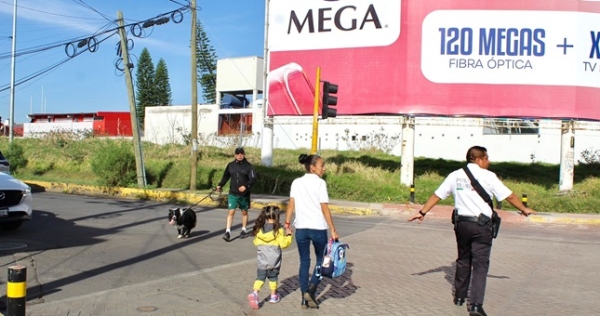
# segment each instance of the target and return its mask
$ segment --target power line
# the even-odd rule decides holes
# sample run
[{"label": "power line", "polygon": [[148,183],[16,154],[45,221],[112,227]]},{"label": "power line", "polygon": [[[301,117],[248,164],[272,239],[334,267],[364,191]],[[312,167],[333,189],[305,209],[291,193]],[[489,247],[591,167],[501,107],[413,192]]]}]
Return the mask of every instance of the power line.
[{"label": "power line", "polygon": [[[66,15],[54,13],[36,9],[31,8],[20,5],[17,5],[18,8],[37,12],[50,15],[71,18],[75,19],[94,20],[103,20],[101,19],[97,19],[86,17],[79,17]],[[13,3],[9,3],[4,1],[0,1],[0,3],[2,3],[13,6]]]},{"label": "power line", "polygon": [[[98,49],[98,45],[119,32],[120,27],[109,29],[108,28],[114,21],[109,21],[109,23],[93,34],[88,36],[73,38],[59,42],[52,43],[45,46],[38,46],[26,49],[15,53],[15,57],[41,52],[56,48],[64,45],[67,58],[54,64],[18,80],[15,85],[20,85],[38,77],[46,74],[67,62],[73,58],[87,51],[94,52]],[[190,10],[189,6],[183,6],[183,7],[158,15],[154,18],[149,19],[139,22],[127,24],[123,28],[129,27],[133,35],[141,38],[143,29],[157,25],[161,25],[170,21],[176,23],[180,23],[183,19],[183,14]],[[12,57],[12,53],[8,53],[0,54],[0,60]],[[10,85],[0,86],[0,92],[10,89]],[[103,35],[107,36],[99,40],[97,38]]]},{"label": "power line", "polygon": [[87,4],[81,0],[71,0],[74,2],[82,6],[95,12],[101,16],[108,21],[112,23],[116,24],[116,20],[111,19],[111,18],[97,10],[91,6]]}]

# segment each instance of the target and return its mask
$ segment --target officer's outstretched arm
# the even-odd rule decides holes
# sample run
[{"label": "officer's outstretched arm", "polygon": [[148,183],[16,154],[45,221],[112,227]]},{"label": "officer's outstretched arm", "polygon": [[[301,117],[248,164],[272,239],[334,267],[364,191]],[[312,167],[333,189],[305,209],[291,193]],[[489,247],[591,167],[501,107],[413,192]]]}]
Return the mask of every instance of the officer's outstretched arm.
[{"label": "officer's outstretched arm", "polygon": [[408,220],[410,222],[411,222],[417,219],[419,220],[419,223],[422,222],[424,218],[426,213],[441,200],[437,195],[433,194],[428,198],[428,199],[421,210],[420,210],[418,214]]},{"label": "officer's outstretched arm", "polygon": [[505,199],[509,202],[509,203],[518,209],[521,213],[521,215],[528,216],[532,214],[538,214],[535,211],[525,206],[516,194],[512,193],[511,194],[511,195]]}]

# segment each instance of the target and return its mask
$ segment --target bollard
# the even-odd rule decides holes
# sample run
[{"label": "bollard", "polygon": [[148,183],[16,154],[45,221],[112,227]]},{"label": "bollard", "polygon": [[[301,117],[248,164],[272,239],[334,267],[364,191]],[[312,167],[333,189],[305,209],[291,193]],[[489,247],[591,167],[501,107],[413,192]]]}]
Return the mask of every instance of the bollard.
[{"label": "bollard", "polygon": [[502,210],[502,201],[497,201],[497,208],[498,210]]},{"label": "bollard", "polygon": [[525,207],[527,207],[527,203],[528,199],[527,198],[527,194],[522,194],[522,202]]},{"label": "bollard", "polygon": [[22,265],[18,265],[9,267],[7,285],[7,312],[6,316],[26,316],[26,277],[27,279],[26,267]]},{"label": "bollard", "polygon": [[411,184],[410,189],[410,203],[415,203],[415,191],[414,184]]}]

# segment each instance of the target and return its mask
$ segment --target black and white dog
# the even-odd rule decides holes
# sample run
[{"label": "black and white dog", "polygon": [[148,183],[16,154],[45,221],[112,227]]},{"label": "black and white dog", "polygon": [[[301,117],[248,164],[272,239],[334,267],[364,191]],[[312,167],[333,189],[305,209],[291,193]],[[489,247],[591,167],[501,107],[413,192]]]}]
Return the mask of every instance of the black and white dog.
[{"label": "black and white dog", "polygon": [[169,218],[169,224],[175,226],[178,232],[178,238],[189,238],[191,231],[196,225],[196,213],[190,208],[173,208],[169,210],[168,220]]}]

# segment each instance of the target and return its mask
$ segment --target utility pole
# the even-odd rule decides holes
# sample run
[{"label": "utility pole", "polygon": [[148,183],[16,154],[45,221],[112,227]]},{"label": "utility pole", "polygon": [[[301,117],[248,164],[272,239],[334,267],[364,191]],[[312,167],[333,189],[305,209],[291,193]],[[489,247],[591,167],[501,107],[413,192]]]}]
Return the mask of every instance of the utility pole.
[{"label": "utility pole", "polygon": [[[320,87],[321,84],[320,81],[321,68],[317,67],[316,71],[315,92],[314,98],[313,121],[313,128],[312,139],[311,154],[316,154],[317,150],[318,138],[318,123],[319,109]],[[325,111],[325,109],[322,110]]]},{"label": "utility pole", "polygon": [[15,65],[16,43],[16,31],[17,9],[17,0],[14,0],[13,19],[12,42],[11,72],[10,98],[9,131],[9,143],[12,144],[14,136],[14,116],[15,82]]},{"label": "utility pole", "polygon": [[134,90],[132,81],[131,70],[134,65],[130,65],[127,44],[127,39],[124,27],[124,21],[122,11],[117,11],[118,18],[119,30],[122,56],[124,67],[123,66],[128,93],[133,138],[135,161],[136,159],[136,170],[138,186],[141,189],[145,188],[146,184],[146,180],[143,159],[143,155],[141,145],[139,129],[139,125],[136,108]]},{"label": "utility pole", "polygon": [[197,28],[197,21],[196,0],[191,0],[191,45],[191,82],[192,86],[191,93],[192,94],[191,99],[191,140],[192,148],[190,160],[191,167],[190,170],[190,189],[193,193],[196,189],[197,179],[197,159],[198,143],[197,139],[198,131],[198,108],[197,93],[198,89],[197,60],[197,42],[196,38]]},{"label": "utility pole", "polygon": [[265,11],[264,44],[264,55],[263,78],[263,116],[264,120],[262,137],[261,160],[262,165],[267,166],[273,166],[273,147],[274,125],[274,118],[268,116],[268,95],[269,91],[268,78],[269,65],[270,61],[269,54],[269,8],[270,0],[265,0]]}]

